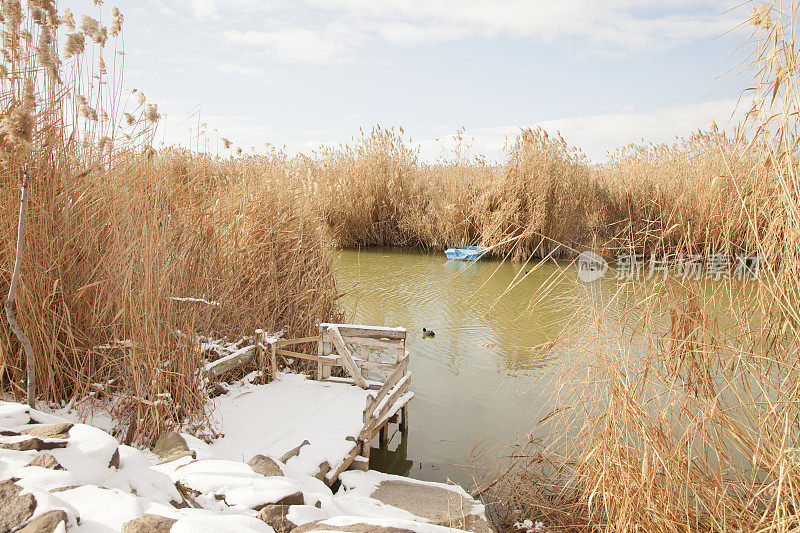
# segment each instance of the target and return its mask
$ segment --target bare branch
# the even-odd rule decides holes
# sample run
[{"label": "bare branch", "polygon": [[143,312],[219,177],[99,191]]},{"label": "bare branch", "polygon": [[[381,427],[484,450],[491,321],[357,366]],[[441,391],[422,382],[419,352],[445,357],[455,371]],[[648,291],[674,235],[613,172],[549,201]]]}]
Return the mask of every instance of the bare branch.
[{"label": "bare branch", "polygon": [[24,348],[26,356],[27,384],[27,400],[30,407],[35,407],[36,385],[35,359],[32,344],[17,321],[14,312],[14,299],[18,281],[23,249],[24,228],[27,196],[27,192],[30,178],[27,163],[24,169],[24,178],[20,203],[16,255],[8,296],[5,305],[6,316],[12,330]]}]

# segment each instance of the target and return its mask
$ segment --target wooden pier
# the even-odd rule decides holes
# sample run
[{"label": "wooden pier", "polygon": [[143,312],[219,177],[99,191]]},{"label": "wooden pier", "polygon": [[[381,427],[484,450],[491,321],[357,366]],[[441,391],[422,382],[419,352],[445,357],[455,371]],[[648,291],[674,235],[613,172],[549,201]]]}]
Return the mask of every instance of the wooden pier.
[{"label": "wooden pier", "polygon": [[[208,377],[217,378],[226,372],[254,360],[264,375],[273,379],[277,374],[281,358],[309,360],[316,363],[316,379],[320,381],[345,384],[370,391],[367,395],[362,417],[363,425],[358,435],[352,437],[352,448],[340,465],[322,474],[329,485],[337,480],[340,473],[349,469],[368,469],[371,442],[378,435],[381,449],[387,447],[390,439],[391,424],[396,424],[398,431],[406,437],[408,426],[408,405],[414,394],[410,391],[411,375],[409,368],[409,355],[405,348],[406,332],[405,328],[389,328],[350,324],[321,323],[316,336],[293,339],[278,339],[270,337],[261,331],[256,332],[253,344],[207,365]],[[316,343],[316,355],[293,351],[292,346]],[[386,375],[385,379],[377,379],[379,374]]]}]

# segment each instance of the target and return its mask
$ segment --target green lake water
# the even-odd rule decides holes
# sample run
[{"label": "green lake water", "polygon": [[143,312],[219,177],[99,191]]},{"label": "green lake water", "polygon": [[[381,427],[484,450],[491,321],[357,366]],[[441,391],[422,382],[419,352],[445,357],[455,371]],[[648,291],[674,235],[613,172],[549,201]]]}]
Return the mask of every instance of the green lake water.
[{"label": "green lake water", "polygon": [[[577,282],[577,269],[567,264],[565,269],[551,263],[524,264],[496,261],[464,262],[447,260],[443,253],[425,253],[396,249],[370,249],[335,251],[334,262],[346,322],[406,327],[414,396],[409,408],[410,426],[407,437],[395,435],[387,450],[380,450],[376,438],[370,457],[370,468],[426,480],[441,481],[450,480],[469,487],[481,473],[467,466],[473,463],[491,469],[509,445],[530,434],[543,438],[545,430],[536,424],[557,405],[554,375],[567,367],[570,374],[577,370],[569,363],[586,364],[586,353],[575,354],[559,347],[554,350],[534,348],[555,340],[567,324],[592,324],[592,313],[602,309],[602,323],[613,332],[602,337],[602,350],[617,350],[624,331],[637,322],[637,312],[624,312],[618,302],[620,283],[611,275],[596,283]],[[724,293],[717,296],[714,311],[722,326],[730,319],[731,302]],[[632,338],[627,348],[643,354],[649,348]],[[704,281],[701,288],[709,295],[721,286],[715,282]],[[422,327],[435,331],[433,339],[422,339]],[[660,325],[665,335],[670,330],[668,321]],[[546,297],[540,297],[544,287],[548,288]]]},{"label": "green lake water", "polygon": [[[477,473],[464,467],[472,455],[483,453],[478,463],[490,466],[507,445],[527,433],[544,414],[555,357],[532,347],[551,341],[574,310],[554,297],[552,304],[530,307],[535,291],[557,270],[555,266],[541,265],[514,288],[505,292],[520,270],[530,270],[530,266],[486,260],[476,263],[448,262],[443,253],[422,253],[395,249],[341,250],[333,257],[340,291],[346,293],[341,302],[348,322],[406,327],[412,377],[411,390],[416,394],[409,408],[410,428],[406,440],[396,434],[387,451],[377,449],[377,438],[371,453],[371,468],[427,480],[443,481],[448,479],[469,486]],[[422,339],[422,327],[435,331],[435,338]]]}]

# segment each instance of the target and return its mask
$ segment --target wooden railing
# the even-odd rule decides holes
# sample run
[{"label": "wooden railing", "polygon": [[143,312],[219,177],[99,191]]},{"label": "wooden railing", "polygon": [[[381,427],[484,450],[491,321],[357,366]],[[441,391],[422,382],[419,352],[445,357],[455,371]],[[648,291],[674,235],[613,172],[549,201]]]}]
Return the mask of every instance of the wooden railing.
[{"label": "wooden railing", "polygon": [[[360,325],[323,323],[319,325],[320,335],[293,339],[276,339],[268,336],[261,330],[257,330],[252,344],[207,365],[206,370],[210,377],[214,378],[254,360],[262,371],[269,371],[269,375],[274,378],[278,369],[278,356],[317,362],[317,379],[322,380],[330,378],[332,369],[338,367],[344,368],[354,383],[362,388],[375,388],[375,384],[367,383],[371,370],[375,370],[394,373],[406,356],[405,347],[406,330],[402,328],[384,328]],[[310,354],[287,349],[296,345],[317,343],[317,354]],[[388,350],[391,356],[389,362],[373,357],[373,350]],[[355,352],[347,345],[354,345]]]},{"label": "wooden railing", "polygon": [[[385,328],[359,325],[323,323],[319,325],[319,335],[294,339],[278,339],[266,336],[263,331],[257,331],[252,346],[242,348],[206,366],[210,377],[216,377],[232,369],[255,360],[264,375],[274,378],[278,370],[278,356],[317,362],[316,378],[320,380],[341,381],[348,382],[365,389],[372,389],[378,392],[368,394],[363,414],[363,427],[354,443],[353,449],[347,459],[336,472],[329,473],[329,481],[335,480],[339,473],[348,467],[367,468],[372,438],[380,432],[381,446],[388,442],[387,437],[389,422],[398,420],[400,431],[406,432],[408,423],[407,405],[414,395],[410,391],[411,375],[409,368],[409,356],[405,349],[406,332],[405,328]],[[310,354],[292,350],[295,345],[317,343],[317,354]],[[368,380],[372,370],[388,372],[388,376],[384,382]],[[336,367],[343,368],[349,377],[332,377],[332,370]],[[388,360],[382,360],[377,352],[388,356]]]}]

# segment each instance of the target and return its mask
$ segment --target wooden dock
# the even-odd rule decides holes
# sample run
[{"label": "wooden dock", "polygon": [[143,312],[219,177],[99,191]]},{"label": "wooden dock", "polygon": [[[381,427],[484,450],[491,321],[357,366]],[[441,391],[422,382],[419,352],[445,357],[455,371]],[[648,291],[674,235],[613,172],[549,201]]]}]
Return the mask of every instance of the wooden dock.
[{"label": "wooden dock", "polygon": [[[358,435],[353,438],[352,448],[340,465],[323,474],[325,482],[333,484],[342,472],[349,469],[368,469],[371,441],[379,435],[380,448],[388,446],[390,425],[395,423],[404,438],[408,434],[408,405],[414,394],[410,391],[411,375],[409,368],[409,355],[405,348],[406,332],[405,328],[390,328],[351,324],[322,323],[316,336],[293,339],[278,339],[269,337],[262,331],[257,331],[252,345],[241,349],[206,366],[210,378],[218,378],[228,371],[254,361],[265,375],[272,379],[277,375],[280,358],[308,360],[316,363],[315,378],[320,381],[346,384],[369,391],[363,411],[363,426]],[[290,350],[293,346],[316,343],[316,354],[311,354]]]}]

